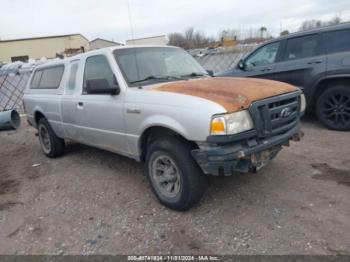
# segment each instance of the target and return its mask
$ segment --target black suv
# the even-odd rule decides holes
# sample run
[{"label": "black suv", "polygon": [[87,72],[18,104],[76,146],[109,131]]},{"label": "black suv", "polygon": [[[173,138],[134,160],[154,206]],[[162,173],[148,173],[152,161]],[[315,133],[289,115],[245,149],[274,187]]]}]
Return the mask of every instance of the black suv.
[{"label": "black suv", "polygon": [[335,26],[325,27],[320,29],[302,32],[297,33],[278,38],[263,44],[240,61],[235,69],[216,75],[219,76],[232,76],[265,78],[289,83],[299,87],[303,90],[306,96],[308,104],[308,111],[315,111],[318,118],[326,127],[337,130],[350,130],[350,23],[345,23]]}]

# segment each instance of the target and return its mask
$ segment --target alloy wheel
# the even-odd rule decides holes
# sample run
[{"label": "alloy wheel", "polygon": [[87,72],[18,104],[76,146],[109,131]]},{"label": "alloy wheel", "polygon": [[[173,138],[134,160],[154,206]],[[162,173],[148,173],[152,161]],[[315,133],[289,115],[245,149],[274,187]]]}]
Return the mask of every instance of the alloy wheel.
[{"label": "alloy wheel", "polygon": [[338,93],[333,93],[326,97],[323,102],[322,113],[323,117],[333,126],[336,128],[341,128],[348,127],[350,124],[350,95],[346,93],[340,93],[336,92]]}]

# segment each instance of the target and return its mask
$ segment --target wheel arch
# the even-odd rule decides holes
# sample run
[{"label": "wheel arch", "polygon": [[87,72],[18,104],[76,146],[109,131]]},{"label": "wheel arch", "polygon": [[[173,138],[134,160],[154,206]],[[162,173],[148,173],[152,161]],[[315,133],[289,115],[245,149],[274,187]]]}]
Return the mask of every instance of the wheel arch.
[{"label": "wheel arch", "polygon": [[314,87],[312,91],[311,98],[311,105],[313,109],[315,108],[317,101],[321,94],[333,86],[338,85],[348,85],[350,89],[350,75],[339,75],[337,76],[330,76],[320,79]]},{"label": "wheel arch", "polygon": [[41,112],[43,111],[37,110],[34,112],[34,116],[35,124],[38,125],[40,119],[44,117],[45,118],[47,117]]},{"label": "wheel arch", "polygon": [[148,127],[142,132],[138,144],[140,155],[140,161],[144,162],[147,152],[147,147],[151,142],[160,137],[173,136],[177,137],[186,142],[190,144],[194,148],[198,147],[196,143],[185,138],[185,136],[178,131],[163,125],[153,125]]}]

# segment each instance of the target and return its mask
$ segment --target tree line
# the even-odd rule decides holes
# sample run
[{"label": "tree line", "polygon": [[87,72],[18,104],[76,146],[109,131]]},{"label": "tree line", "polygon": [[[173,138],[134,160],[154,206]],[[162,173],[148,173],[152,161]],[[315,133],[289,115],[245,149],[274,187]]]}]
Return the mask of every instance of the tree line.
[{"label": "tree line", "polygon": [[[214,37],[208,36],[202,31],[196,30],[192,27],[188,28],[182,33],[176,32],[168,34],[169,44],[170,45],[181,47],[185,49],[202,48],[207,47],[216,43],[223,42],[224,39],[231,39],[241,43],[247,43],[260,42],[273,38],[269,32],[267,27],[263,26],[259,28],[252,28],[244,31],[237,29],[229,29],[223,30],[219,32],[218,37]],[[340,24],[342,21],[341,17],[337,15],[328,21],[316,20],[315,19],[303,21],[297,31],[304,31],[332,25]],[[280,35],[286,35],[290,33],[289,29],[280,32]]]}]

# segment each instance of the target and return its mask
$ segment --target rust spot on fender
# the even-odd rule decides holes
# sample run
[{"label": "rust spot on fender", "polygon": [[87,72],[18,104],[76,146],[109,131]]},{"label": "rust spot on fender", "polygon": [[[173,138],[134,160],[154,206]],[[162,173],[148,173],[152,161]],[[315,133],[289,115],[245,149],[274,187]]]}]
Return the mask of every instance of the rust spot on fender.
[{"label": "rust spot on fender", "polygon": [[250,78],[219,77],[215,78],[195,79],[164,84],[151,89],[153,91],[171,92],[203,98],[212,101],[221,105],[229,112],[233,112],[248,108],[252,102],[266,98],[295,91],[298,89],[291,85],[285,83],[269,80]]}]

